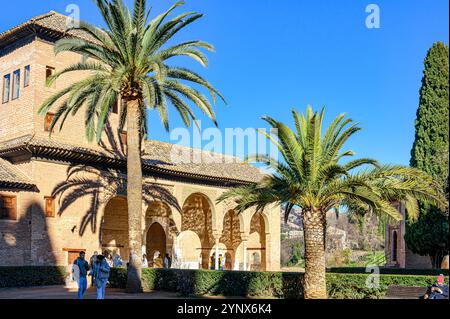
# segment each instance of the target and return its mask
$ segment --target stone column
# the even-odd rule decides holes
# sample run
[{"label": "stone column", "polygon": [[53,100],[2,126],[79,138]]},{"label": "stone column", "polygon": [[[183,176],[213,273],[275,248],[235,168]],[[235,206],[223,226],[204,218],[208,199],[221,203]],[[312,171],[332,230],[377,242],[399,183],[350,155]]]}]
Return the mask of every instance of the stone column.
[{"label": "stone column", "polygon": [[248,240],[247,238],[243,239],[245,238],[242,239],[243,253],[243,270],[246,271],[248,270],[247,250],[247,246]]},{"label": "stone column", "polygon": [[218,236],[215,240],[215,269],[218,270],[219,268],[219,240]]}]

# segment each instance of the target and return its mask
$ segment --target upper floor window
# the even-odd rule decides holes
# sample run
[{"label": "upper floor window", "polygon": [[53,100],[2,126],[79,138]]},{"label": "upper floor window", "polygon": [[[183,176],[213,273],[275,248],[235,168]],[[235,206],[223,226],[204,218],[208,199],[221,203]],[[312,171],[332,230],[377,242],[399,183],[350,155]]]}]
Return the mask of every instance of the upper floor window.
[{"label": "upper floor window", "polygon": [[13,100],[19,98],[20,94],[20,69],[13,72],[13,81],[12,98]]},{"label": "upper floor window", "polygon": [[120,143],[123,145],[127,145],[127,133],[126,131],[122,131],[122,133],[121,131],[119,137],[120,139]]},{"label": "upper floor window", "polygon": [[55,201],[54,197],[45,197],[45,216],[48,217],[55,217]]},{"label": "upper floor window", "polygon": [[[46,81],[48,81],[48,80],[51,76],[55,74],[55,68],[50,66],[46,66]],[[54,87],[54,84],[51,86]]]},{"label": "upper floor window", "polygon": [[49,133],[51,125],[53,121],[53,119],[55,115],[54,113],[48,113],[45,115],[44,126],[44,131]]},{"label": "upper floor window", "polygon": [[26,65],[28,66],[25,66],[24,71],[24,87],[28,87],[29,86],[30,78],[30,65]]},{"label": "upper floor window", "polygon": [[2,101],[3,103],[7,103],[9,101],[10,89],[10,74],[8,74],[4,76],[3,81],[3,94]]},{"label": "upper floor window", "polygon": [[120,99],[116,99],[111,108],[111,112],[115,114],[118,114],[119,108]]},{"label": "upper floor window", "polygon": [[17,201],[15,196],[1,196],[0,194],[0,219],[15,220],[17,219]]}]

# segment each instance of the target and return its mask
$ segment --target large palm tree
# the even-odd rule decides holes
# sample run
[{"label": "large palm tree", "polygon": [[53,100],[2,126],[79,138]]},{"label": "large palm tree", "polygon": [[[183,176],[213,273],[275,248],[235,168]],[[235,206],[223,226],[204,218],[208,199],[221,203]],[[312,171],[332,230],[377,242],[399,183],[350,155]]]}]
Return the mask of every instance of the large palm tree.
[{"label": "large palm tree", "polygon": [[142,140],[146,135],[146,109],[154,109],[158,111],[165,128],[169,128],[167,105],[172,105],[180,115],[187,127],[195,117],[190,105],[195,105],[216,123],[215,116],[211,103],[202,93],[190,85],[195,84],[208,90],[215,104],[216,95],[223,99],[219,92],[201,76],[186,68],[170,65],[166,62],[173,57],[184,56],[194,59],[202,65],[207,66],[208,61],[201,49],[212,51],[214,47],[206,42],[194,40],[169,46],[167,43],[181,30],[203,16],[195,12],[186,12],[169,19],[170,13],[183,2],[179,1],[162,14],[149,21],[149,12],[145,0],[135,0],[133,13],[127,8],[121,0],[94,0],[104,20],[106,27],[101,29],[83,21],[66,31],[81,31],[91,37],[91,41],[67,35],[55,44],[55,54],[66,51],[78,53],[87,58],[58,72],[47,81],[49,85],[64,74],[82,71],[90,73],[86,78],[58,92],[45,101],[39,110],[39,114],[45,114],[51,107],[56,106],[56,112],[50,128],[51,132],[59,120],[61,129],[68,115],[76,114],[81,108],[85,108],[85,127],[88,140],[100,142],[110,114],[112,106],[119,98],[122,102],[119,131],[126,125],[127,131],[127,189],[130,260],[128,269],[127,292],[141,292],[141,239],[142,187],[141,146]]},{"label": "large palm tree", "polygon": [[296,133],[284,124],[269,117],[263,118],[278,131],[277,137],[263,132],[278,148],[284,161],[279,161],[266,155],[257,156],[257,161],[267,164],[274,172],[265,176],[260,183],[234,188],[224,193],[218,200],[234,199],[238,213],[251,208],[261,211],[268,205],[273,203],[286,205],[285,216],[286,220],[293,206],[301,207],[304,231],[306,267],[304,281],[304,298],[326,298],[325,257],[326,213],[332,209],[338,210],[346,206],[353,210],[359,209],[370,210],[379,215],[385,215],[394,220],[398,220],[402,218],[398,211],[391,205],[392,201],[404,201],[408,210],[409,216],[416,216],[418,212],[417,199],[434,203],[440,206],[446,205],[445,201],[432,180],[428,175],[414,168],[394,165],[380,165],[374,160],[365,158],[346,161],[342,163],[344,158],[354,156],[353,151],[342,150],[347,140],[361,129],[343,114],[336,117],[324,133],[322,124],[324,112],[313,112],[309,106],[305,115],[293,111]]}]

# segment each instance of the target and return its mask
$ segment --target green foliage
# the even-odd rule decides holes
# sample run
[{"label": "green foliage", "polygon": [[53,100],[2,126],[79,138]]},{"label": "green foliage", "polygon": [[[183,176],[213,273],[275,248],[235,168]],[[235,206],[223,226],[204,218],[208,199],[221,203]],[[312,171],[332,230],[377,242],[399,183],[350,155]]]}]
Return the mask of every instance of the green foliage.
[{"label": "green foliage", "polygon": [[[380,274],[403,275],[407,275],[430,276],[436,276],[440,274],[449,275],[449,269],[417,269],[395,268],[389,268],[379,267]],[[333,267],[327,269],[327,272],[332,273],[358,274],[363,274],[367,272],[367,267]]]},{"label": "green foliage", "polygon": [[[303,298],[303,273],[265,272],[250,272],[228,271],[158,269],[157,269],[143,269],[143,286],[149,289],[177,292],[184,296],[218,295],[229,296],[267,297],[286,298]],[[436,276],[410,275],[382,274],[380,278],[380,286],[376,288],[368,288],[366,282],[369,275],[364,269],[343,268],[335,269],[336,273],[327,273],[327,290],[330,298],[339,299],[343,298],[362,299],[384,298],[389,285],[418,286],[427,286],[432,284],[436,281]],[[111,272],[110,281],[112,287],[124,288],[126,284],[126,268],[113,268]],[[381,273],[400,271],[400,269],[381,269]],[[354,271],[362,273],[344,273]]]},{"label": "green foliage", "polygon": [[[195,12],[187,12],[171,17],[175,9],[184,3],[179,0],[165,12],[151,20],[148,19],[150,11],[145,0],[135,0],[132,13],[122,0],[94,0],[107,27],[101,30],[84,21],[66,31],[88,35],[89,39],[74,37],[69,33],[55,44],[55,53],[73,52],[90,58],[62,69],[48,79],[49,85],[65,74],[87,72],[89,76],[50,96],[41,106],[39,113],[44,115],[51,107],[56,107],[55,115],[50,127],[50,133],[59,121],[61,129],[69,115],[75,115],[81,108],[85,108],[85,119],[86,137],[90,142],[95,138],[99,143],[106,127],[113,105],[120,99],[125,102],[138,101],[142,138],[147,134],[146,119],[146,109],[153,109],[157,111],[164,127],[169,131],[168,106],[172,106],[180,116],[185,125],[189,126],[195,117],[190,105],[194,105],[217,124],[212,104],[204,94],[193,87],[198,86],[208,91],[214,104],[218,98],[223,99],[222,95],[208,82],[198,74],[181,66],[175,66],[169,62],[175,57],[188,57],[206,67],[208,63],[207,55],[201,50],[214,51],[214,46],[203,41],[197,40],[176,43],[174,37],[192,23],[204,16]],[[126,122],[128,103],[122,103],[120,114],[119,131],[122,131]]]},{"label": "green foliage", "polygon": [[448,178],[448,163],[449,127],[449,48],[443,42],[437,42],[432,46],[428,52],[424,62],[425,67],[420,92],[420,102],[417,112],[415,140],[411,152],[411,166],[419,168],[428,173],[438,182],[442,189],[445,188]]},{"label": "green foliage", "polygon": [[[303,273],[267,272],[215,271],[207,270],[194,270],[160,269],[145,268],[142,272],[142,282],[144,290],[160,290],[177,292],[184,296],[218,295],[235,296],[290,298],[303,298]],[[330,298],[353,298],[357,299],[366,298],[384,298],[388,285],[419,286],[428,286],[435,282],[437,274],[443,273],[448,276],[448,270],[421,270],[380,268],[380,288],[366,288],[366,282],[368,275],[365,268],[333,268],[327,274],[327,289]],[[0,267],[0,287],[26,287],[46,285],[63,285],[68,274],[66,267],[50,266],[31,266],[29,267]],[[127,280],[127,268],[112,268],[109,279],[110,287],[125,288]]]},{"label": "green foliage", "polygon": [[347,265],[350,264],[351,260],[351,249],[347,248],[346,247],[343,251],[343,263]]},{"label": "green foliage", "polygon": [[65,280],[68,275],[66,267],[50,266],[25,266],[21,267],[0,267],[0,288],[11,287],[26,287],[48,285],[60,285],[65,284]]},{"label": "green foliage", "polygon": [[415,253],[423,256],[428,255],[431,257],[432,264],[434,268],[440,268],[443,257],[449,253],[449,225],[448,216],[435,209],[432,209],[425,213],[421,214],[418,220],[406,225],[406,232],[404,237],[409,249],[410,249]]},{"label": "green foliage", "polygon": [[[449,48],[443,42],[436,42],[429,50],[424,62],[425,67],[420,92],[420,99],[415,126],[415,139],[411,153],[411,165],[423,170],[432,176],[442,190],[447,192],[448,198],[449,138]],[[430,255],[434,267],[439,267],[443,256],[449,253],[449,231],[448,216],[441,216],[438,209],[426,203],[421,203],[420,207],[421,213],[419,219],[410,223],[407,227],[405,239],[408,246],[414,253],[422,255]]]},{"label": "green foliage", "polygon": [[292,249],[292,254],[291,258],[288,263],[287,266],[297,266],[302,260],[302,246],[300,242],[296,241],[293,246]]},{"label": "green foliage", "polygon": [[395,200],[403,200],[411,214],[418,213],[417,199],[427,201],[444,208],[447,204],[444,197],[435,186],[431,177],[418,169],[395,165],[381,165],[375,160],[366,158],[352,160],[342,163],[342,158],[354,156],[354,151],[344,149],[345,143],[361,128],[344,114],[338,115],[326,130],[323,126],[324,109],[320,112],[313,112],[312,107],[307,107],[306,114],[300,114],[294,110],[293,114],[295,126],[295,132],[284,124],[269,117],[263,117],[278,133],[276,138],[261,131],[278,149],[284,161],[278,161],[266,155],[258,155],[255,159],[274,170],[274,174],[266,175],[259,184],[242,186],[229,190],[220,196],[218,201],[233,199],[237,204],[235,208],[239,213],[251,208],[261,210],[273,203],[286,205],[286,218],[293,206],[300,206],[304,212],[314,212],[323,216],[332,208],[338,209],[345,205],[353,210],[369,210],[378,215],[385,215],[395,220],[399,220],[403,217],[390,203]]}]

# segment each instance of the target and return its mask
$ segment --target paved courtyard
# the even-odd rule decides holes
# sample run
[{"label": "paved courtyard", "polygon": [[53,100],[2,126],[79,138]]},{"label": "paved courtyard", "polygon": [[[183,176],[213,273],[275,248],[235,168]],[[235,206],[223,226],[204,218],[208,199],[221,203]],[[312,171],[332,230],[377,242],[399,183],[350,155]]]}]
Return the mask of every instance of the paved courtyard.
[{"label": "paved courtyard", "polygon": [[[77,290],[73,288],[66,288],[63,286],[44,286],[40,287],[14,288],[6,288],[0,289],[0,299],[77,299]],[[181,298],[177,293],[158,291],[142,293],[143,294],[129,294],[120,289],[111,288],[106,290],[106,299],[179,299]],[[85,295],[85,299],[96,299],[96,289],[91,287],[87,291]]]}]

